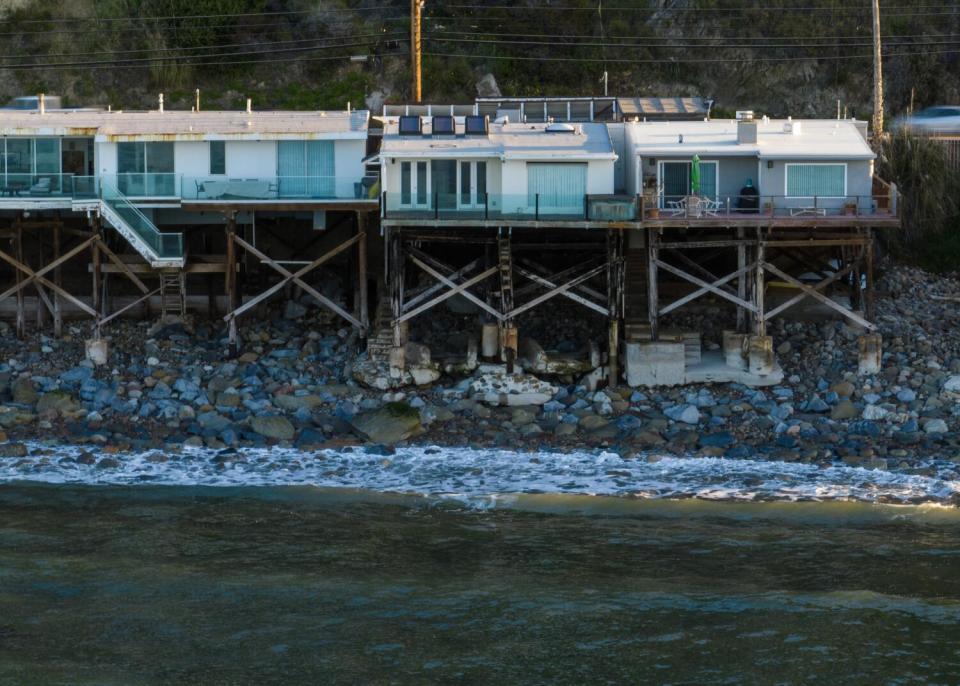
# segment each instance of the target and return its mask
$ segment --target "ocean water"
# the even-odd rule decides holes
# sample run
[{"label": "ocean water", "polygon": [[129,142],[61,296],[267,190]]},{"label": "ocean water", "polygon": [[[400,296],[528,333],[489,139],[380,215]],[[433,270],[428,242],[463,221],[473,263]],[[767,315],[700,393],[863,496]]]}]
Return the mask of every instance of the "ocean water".
[{"label": "ocean water", "polygon": [[951,464],[929,465],[924,475],[761,462],[693,459],[623,460],[613,454],[534,454],[426,449],[385,456],[358,451],[310,455],[265,451],[225,456],[204,453],[121,455],[110,469],[77,463],[78,449],[50,449],[47,456],[0,460],[0,684],[623,684],[960,684],[960,511],[954,506],[959,485]]}]

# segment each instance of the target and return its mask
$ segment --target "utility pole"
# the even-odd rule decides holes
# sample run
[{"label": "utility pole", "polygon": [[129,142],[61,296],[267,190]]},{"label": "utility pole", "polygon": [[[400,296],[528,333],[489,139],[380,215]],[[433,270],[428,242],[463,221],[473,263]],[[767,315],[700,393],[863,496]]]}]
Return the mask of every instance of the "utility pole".
[{"label": "utility pole", "polygon": [[422,72],[421,74],[422,54],[421,21],[421,11],[425,0],[411,0],[411,57],[412,79],[412,96],[415,103],[420,103],[422,99]]},{"label": "utility pole", "polygon": [[883,99],[881,39],[879,0],[872,0],[873,26],[874,72],[874,103],[873,126],[874,136],[879,137],[883,131]]},{"label": "utility pole", "polygon": [[605,97],[608,96],[608,72],[605,70],[601,79],[604,85],[603,93]]}]

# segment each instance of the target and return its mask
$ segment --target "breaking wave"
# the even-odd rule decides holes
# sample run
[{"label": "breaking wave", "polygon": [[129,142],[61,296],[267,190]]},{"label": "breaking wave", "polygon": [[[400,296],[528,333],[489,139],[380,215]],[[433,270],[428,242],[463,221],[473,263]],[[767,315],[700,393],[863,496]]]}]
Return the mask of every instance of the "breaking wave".
[{"label": "breaking wave", "polygon": [[903,504],[937,503],[954,506],[960,503],[960,475],[954,463],[926,465],[924,474],[867,469],[842,465],[826,466],[745,459],[660,457],[626,459],[610,452],[526,453],[505,450],[426,447],[403,447],[388,455],[359,448],[305,452],[275,449],[255,449],[220,452],[196,449],[173,453],[159,451],[93,456],[82,447],[33,445],[27,457],[0,460],[0,482],[35,482],[65,484],[215,486],[297,486],[408,494],[496,506],[520,495],[549,494],[604,496],[623,498],[765,502],[770,501],[852,501]]}]

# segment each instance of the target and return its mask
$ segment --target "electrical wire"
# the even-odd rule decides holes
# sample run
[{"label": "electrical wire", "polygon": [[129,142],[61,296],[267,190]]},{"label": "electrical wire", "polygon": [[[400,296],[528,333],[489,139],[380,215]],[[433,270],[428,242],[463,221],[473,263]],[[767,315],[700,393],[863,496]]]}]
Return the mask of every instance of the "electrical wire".
[{"label": "electrical wire", "polygon": [[[586,47],[645,49],[651,48],[662,49],[719,48],[744,48],[755,49],[759,48],[782,49],[814,49],[836,47],[859,47],[872,46],[872,42],[851,43],[847,42],[842,43],[803,45],[766,45],[732,44],[696,45],[671,43],[653,44],[640,44],[585,42],[506,40],[469,39],[461,38],[448,38],[427,36],[426,41],[443,42],[493,44],[557,46],[569,48]],[[960,40],[951,40],[947,41],[922,41],[897,44],[905,47],[912,46],[945,45],[959,44]]]}]

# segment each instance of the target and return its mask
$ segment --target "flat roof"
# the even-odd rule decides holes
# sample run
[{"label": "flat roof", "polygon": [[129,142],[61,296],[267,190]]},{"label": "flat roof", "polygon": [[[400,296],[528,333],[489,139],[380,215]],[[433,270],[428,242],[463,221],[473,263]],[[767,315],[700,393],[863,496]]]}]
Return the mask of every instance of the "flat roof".
[{"label": "flat roof", "polygon": [[[642,156],[691,156],[695,153],[701,156],[749,156],[764,159],[874,159],[875,155],[853,120],[769,120],[757,119],[757,143],[737,143],[737,120],[643,122],[630,122],[634,150]],[[799,129],[799,133],[786,132],[784,126],[788,123]]]},{"label": "flat roof", "polygon": [[0,136],[94,136],[97,141],[218,140],[234,139],[247,140],[314,139],[366,139],[370,113],[366,110],[340,111],[203,111],[199,112],[165,111],[128,112],[124,111],[55,111],[42,114],[36,111],[0,110]]},{"label": "flat roof", "polygon": [[[505,123],[489,122],[489,136],[463,136],[463,117],[455,118],[458,135],[431,135],[431,119],[423,118],[423,133],[419,135],[398,135],[398,118],[388,117],[385,121],[384,133],[381,149],[381,157],[431,158],[464,157],[486,157],[503,159],[540,160],[567,160],[616,159],[606,126],[602,123],[557,124],[539,123]],[[546,131],[551,126],[556,128],[565,127],[567,131]]]}]

